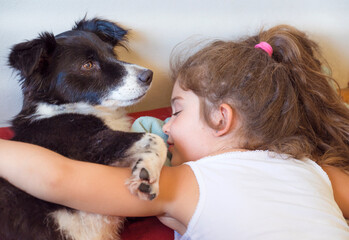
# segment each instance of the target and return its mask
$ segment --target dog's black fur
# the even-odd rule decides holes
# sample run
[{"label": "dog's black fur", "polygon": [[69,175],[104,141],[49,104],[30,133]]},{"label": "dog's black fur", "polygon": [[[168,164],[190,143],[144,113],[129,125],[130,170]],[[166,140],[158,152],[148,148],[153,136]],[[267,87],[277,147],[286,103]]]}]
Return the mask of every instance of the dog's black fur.
[{"label": "dog's black fur", "polygon": [[[9,57],[9,65],[19,71],[24,96],[23,107],[21,111],[12,121],[12,127],[15,133],[13,140],[36,144],[48,148],[73,159],[117,166],[129,166],[133,168],[133,181],[138,181],[133,190],[139,194],[152,199],[157,191],[151,192],[152,186],[144,187],[152,173],[142,161],[153,156],[159,156],[158,148],[151,143],[159,144],[159,141],[149,134],[125,132],[123,126],[118,129],[118,121],[124,121],[125,115],[121,112],[115,119],[116,131],[106,124],[105,116],[112,115],[122,107],[132,104],[142,97],[146,92],[152,80],[152,71],[117,60],[114,48],[122,42],[127,32],[119,26],[109,21],[95,18],[91,20],[84,19],[77,23],[73,29],[55,36],[48,32],[43,33],[36,39],[18,44],[13,47]],[[37,199],[16,188],[0,177],[0,240],[48,240],[78,238],[71,236],[62,230],[57,220],[50,214],[65,207]],[[110,113],[103,113],[106,108]],[[68,209],[71,214],[76,211]],[[130,91],[123,95],[124,90]],[[140,150],[144,145],[145,151]],[[144,142],[137,146],[140,141]]]}]

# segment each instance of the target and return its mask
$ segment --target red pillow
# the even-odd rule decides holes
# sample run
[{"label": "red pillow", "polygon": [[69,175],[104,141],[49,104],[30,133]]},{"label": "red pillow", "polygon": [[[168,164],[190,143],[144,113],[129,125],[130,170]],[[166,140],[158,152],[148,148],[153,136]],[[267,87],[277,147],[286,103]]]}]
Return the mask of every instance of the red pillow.
[{"label": "red pillow", "polygon": [[12,130],[8,127],[4,127],[0,128],[0,138],[3,139],[11,139],[14,135]]}]

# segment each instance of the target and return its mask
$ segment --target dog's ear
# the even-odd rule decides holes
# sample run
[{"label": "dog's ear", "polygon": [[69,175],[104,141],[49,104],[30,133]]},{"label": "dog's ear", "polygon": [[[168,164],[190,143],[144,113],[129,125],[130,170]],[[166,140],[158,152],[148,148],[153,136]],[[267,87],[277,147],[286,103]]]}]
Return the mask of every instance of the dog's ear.
[{"label": "dog's ear", "polygon": [[77,25],[71,30],[78,30],[87,31],[95,33],[98,37],[102,39],[103,41],[111,43],[114,47],[116,45],[121,41],[126,40],[125,35],[126,37],[127,31],[128,30],[125,30],[116,24],[107,20],[96,18],[90,20],[86,20],[85,18],[75,24]]},{"label": "dog's ear", "polygon": [[13,68],[19,71],[20,74],[23,79],[27,78],[31,75],[36,71],[43,72],[45,67],[47,67],[49,57],[50,57],[56,46],[56,43],[54,35],[46,32],[44,32],[36,39],[18,44],[13,46],[10,53],[8,60],[8,64]]}]

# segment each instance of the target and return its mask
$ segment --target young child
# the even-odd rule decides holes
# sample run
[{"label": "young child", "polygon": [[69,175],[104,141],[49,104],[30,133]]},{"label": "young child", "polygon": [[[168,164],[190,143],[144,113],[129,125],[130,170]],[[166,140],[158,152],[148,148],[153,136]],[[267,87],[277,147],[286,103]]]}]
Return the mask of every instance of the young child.
[{"label": "young child", "polygon": [[[175,83],[171,100],[173,112],[171,119],[162,128],[168,136],[169,150],[172,154],[172,167],[163,167],[160,179],[160,195],[152,201],[144,201],[129,193],[124,183],[131,173],[130,169],[113,167],[70,160],[43,148],[23,143],[0,140],[0,176],[36,197],[86,211],[119,216],[157,216],[165,224],[175,230],[175,239],[317,239],[349,239],[349,230],[342,213],[335,202],[329,178],[319,165],[324,165],[334,180],[336,190],[342,182],[349,183],[345,170],[349,172],[349,112],[329,82],[331,78],[322,72],[323,65],[317,45],[303,33],[289,26],[281,25],[247,38],[235,42],[214,41],[178,65],[173,65]],[[335,191],[344,207],[349,205],[345,195],[349,189]]]}]

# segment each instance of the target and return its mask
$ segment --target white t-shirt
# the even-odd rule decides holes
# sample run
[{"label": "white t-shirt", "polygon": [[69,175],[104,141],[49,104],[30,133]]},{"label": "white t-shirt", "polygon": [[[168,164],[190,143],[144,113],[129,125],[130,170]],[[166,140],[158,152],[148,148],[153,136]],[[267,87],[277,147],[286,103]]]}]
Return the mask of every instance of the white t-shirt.
[{"label": "white t-shirt", "polygon": [[245,152],[232,152],[204,158],[194,162],[188,162],[196,177],[199,186],[200,196],[196,209],[188,225],[186,233],[182,236],[175,232],[175,239],[188,240],[217,240],[230,239],[243,240],[247,239],[260,240],[316,240],[340,240],[349,239],[349,228],[341,212],[334,199],[330,181],[325,172],[314,162],[308,159],[303,161],[266,151],[249,151]]}]

